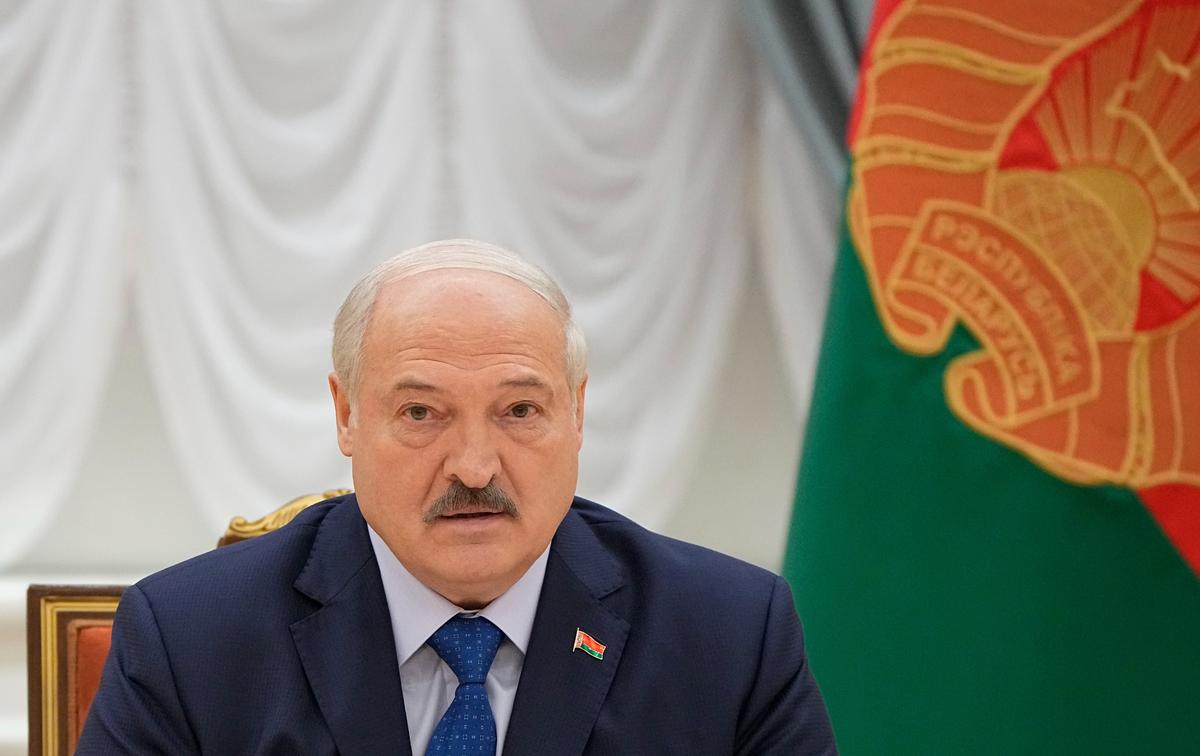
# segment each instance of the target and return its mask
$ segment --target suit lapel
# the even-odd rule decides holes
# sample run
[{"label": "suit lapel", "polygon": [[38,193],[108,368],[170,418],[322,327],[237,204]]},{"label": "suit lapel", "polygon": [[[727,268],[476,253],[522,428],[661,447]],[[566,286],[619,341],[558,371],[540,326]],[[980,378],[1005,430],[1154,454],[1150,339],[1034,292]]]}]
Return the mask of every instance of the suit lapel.
[{"label": "suit lapel", "polygon": [[[505,741],[504,755],[552,753],[566,755],[582,753],[617,670],[630,625],[603,605],[602,599],[620,588],[624,579],[616,564],[579,515],[571,510],[562,523],[552,544],[542,590]],[[581,629],[606,647],[600,660],[580,650],[571,650],[577,628]]]},{"label": "suit lapel", "polygon": [[363,520],[353,495],[334,505],[319,526],[307,563],[295,583],[296,589],[323,605],[315,612],[291,626],[293,638],[309,682],[339,751],[347,756],[395,753],[410,754],[410,745],[390,618],[381,579]]}]

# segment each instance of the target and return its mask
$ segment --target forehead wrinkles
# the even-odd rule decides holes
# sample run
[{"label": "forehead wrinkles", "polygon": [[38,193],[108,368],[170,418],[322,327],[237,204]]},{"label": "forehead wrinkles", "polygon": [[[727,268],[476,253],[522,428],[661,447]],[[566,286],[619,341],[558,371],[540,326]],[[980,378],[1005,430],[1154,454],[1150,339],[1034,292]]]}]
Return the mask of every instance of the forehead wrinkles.
[{"label": "forehead wrinkles", "polygon": [[511,361],[521,363],[534,362],[548,369],[559,369],[565,347],[562,335],[555,328],[536,328],[524,321],[480,323],[476,328],[467,323],[451,324],[435,319],[425,319],[425,322],[403,322],[386,334],[381,328],[377,353],[389,355],[393,359],[425,359],[454,363],[466,360],[487,363]]},{"label": "forehead wrinkles", "polygon": [[[446,369],[482,374],[485,370],[490,373],[486,378],[492,382],[509,384],[538,382],[547,385],[557,381],[558,363],[548,363],[537,355],[491,351],[476,353],[467,353],[456,351],[431,350],[415,347],[398,350],[382,360],[379,366],[412,380],[423,380],[423,376],[433,377]],[[499,375],[490,372],[499,369]]]},{"label": "forehead wrinkles", "polygon": [[421,274],[392,283],[381,292],[364,337],[364,358],[389,362],[413,359],[478,366],[509,361],[540,366],[552,374],[566,370],[566,341],[562,319],[547,302],[521,284],[499,275],[477,271],[443,270]]}]

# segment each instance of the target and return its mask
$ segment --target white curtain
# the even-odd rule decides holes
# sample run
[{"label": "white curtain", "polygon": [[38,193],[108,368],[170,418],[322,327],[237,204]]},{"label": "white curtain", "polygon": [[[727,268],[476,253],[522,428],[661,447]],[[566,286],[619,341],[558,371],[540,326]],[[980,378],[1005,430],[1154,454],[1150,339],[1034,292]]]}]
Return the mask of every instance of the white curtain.
[{"label": "white curtain", "polygon": [[219,523],[253,503],[347,481],[334,445],[325,376],[330,319],[342,293],[372,262],[413,243],[439,236],[476,236],[511,246],[547,267],[569,290],[593,350],[582,491],[656,524],[674,505],[709,425],[711,389],[725,352],[749,250],[744,197],[753,98],[732,5],[722,3],[425,2],[402,3],[157,3],[145,5],[139,70],[145,92],[141,169],[145,200],[145,250],[137,289],[152,367],[174,446],[196,494]]},{"label": "white curtain", "polygon": [[144,207],[143,255],[138,268],[137,301],[150,367],[174,450],[194,494],[219,529],[233,514],[260,511],[297,493],[349,484],[348,468],[336,448],[328,389],[330,323],[343,294],[376,260],[431,237],[439,139],[430,100],[439,72],[430,66],[439,40],[438,2],[245,3],[232,2],[153,2],[140,5],[138,73],[143,93],[139,159]]},{"label": "white curtain", "polygon": [[[131,189],[139,254],[133,262],[135,310],[172,447],[197,500],[218,529],[232,515],[262,510],[292,494],[349,483],[349,466],[337,453],[326,383],[330,321],[345,291],[374,263],[406,247],[436,237],[475,236],[508,245],[548,268],[567,288],[592,348],[581,492],[658,526],[677,504],[706,439],[744,398],[713,395],[728,352],[758,228],[764,229],[763,258],[798,395],[805,392],[832,249],[832,203],[820,204],[799,175],[810,165],[781,105],[756,97],[761,75],[749,61],[734,2],[621,0],[566,4],[555,0],[315,0],[295,2],[97,0],[86,3],[27,2],[0,19],[0,344],[2,504],[21,526],[0,535],[0,562],[42,526],[74,474],[104,378],[123,298],[119,239],[122,197]],[[132,171],[120,176],[122,144],[128,145]],[[813,250],[816,263],[790,260]]]},{"label": "white curtain", "polygon": [[676,504],[719,410],[711,393],[726,354],[750,250],[745,198],[750,167],[747,136],[752,122],[753,86],[732,3],[647,2],[565,3],[544,0],[525,3],[461,3],[454,39],[459,150],[454,166],[460,191],[462,231],[520,249],[558,276],[571,297],[592,349],[580,491],[657,527]]},{"label": "white curtain", "polygon": [[124,304],[125,270],[120,250],[126,192],[121,173],[123,143],[119,128],[123,97],[118,68],[123,6],[113,2],[72,3],[65,0],[0,5],[0,523],[0,567],[16,558],[53,516],[73,481],[96,418],[99,398],[105,387]]},{"label": "white curtain", "polygon": [[770,301],[770,310],[777,330],[798,416],[806,419],[813,386],[814,367],[817,360],[834,261],[841,208],[841,185],[832,186],[814,160],[814,150],[801,136],[778,89],[764,80],[758,112],[759,168],[758,199],[752,203],[759,213],[756,229],[758,237],[756,247]]}]

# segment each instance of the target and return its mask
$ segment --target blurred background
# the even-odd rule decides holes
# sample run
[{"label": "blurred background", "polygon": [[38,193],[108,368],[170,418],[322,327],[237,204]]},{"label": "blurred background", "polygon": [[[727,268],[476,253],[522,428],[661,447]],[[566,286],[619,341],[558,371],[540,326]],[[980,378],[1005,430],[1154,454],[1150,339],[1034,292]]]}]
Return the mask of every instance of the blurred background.
[{"label": "blurred background", "polygon": [[571,298],[592,350],[580,491],[655,529],[780,569],[834,250],[845,166],[841,140],[870,9],[868,0],[825,2],[462,0],[290,0],[260,1],[0,0],[0,754],[24,752],[24,590],[30,582],[127,582],[212,547],[231,516],[258,516],[296,495],[349,485],[349,465],[337,451],[326,381],[332,315],[351,284],[375,263],[407,247],[437,238],[470,236],[512,247],[556,275]]}]

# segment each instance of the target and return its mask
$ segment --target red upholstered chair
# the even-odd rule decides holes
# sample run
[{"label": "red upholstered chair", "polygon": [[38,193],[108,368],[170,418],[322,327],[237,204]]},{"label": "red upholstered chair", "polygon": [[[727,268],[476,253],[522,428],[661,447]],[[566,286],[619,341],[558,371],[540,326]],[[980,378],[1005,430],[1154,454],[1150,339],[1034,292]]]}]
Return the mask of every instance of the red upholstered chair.
[{"label": "red upholstered chair", "polygon": [[95,694],[110,642],[112,619],[124,586],[31,585],[27,594],[28,666],[30,732],[29,737],[30,754],[68,754],[73,751],[88,707]]},{"label": "red upholstered chair", "polygon": [[[28,691],[29,695],[29,755],[34,756],[56,756],[73,753],[90,705],[96,693],[111,641],[112,620],[125,586],[31,585],[27,592]],[[261,535],[283,526],[310,505],[348,492],[344,488],[296,498],[262,518],[251,522],[239,517],[233,519],[218,543],[218,547]]]}]

